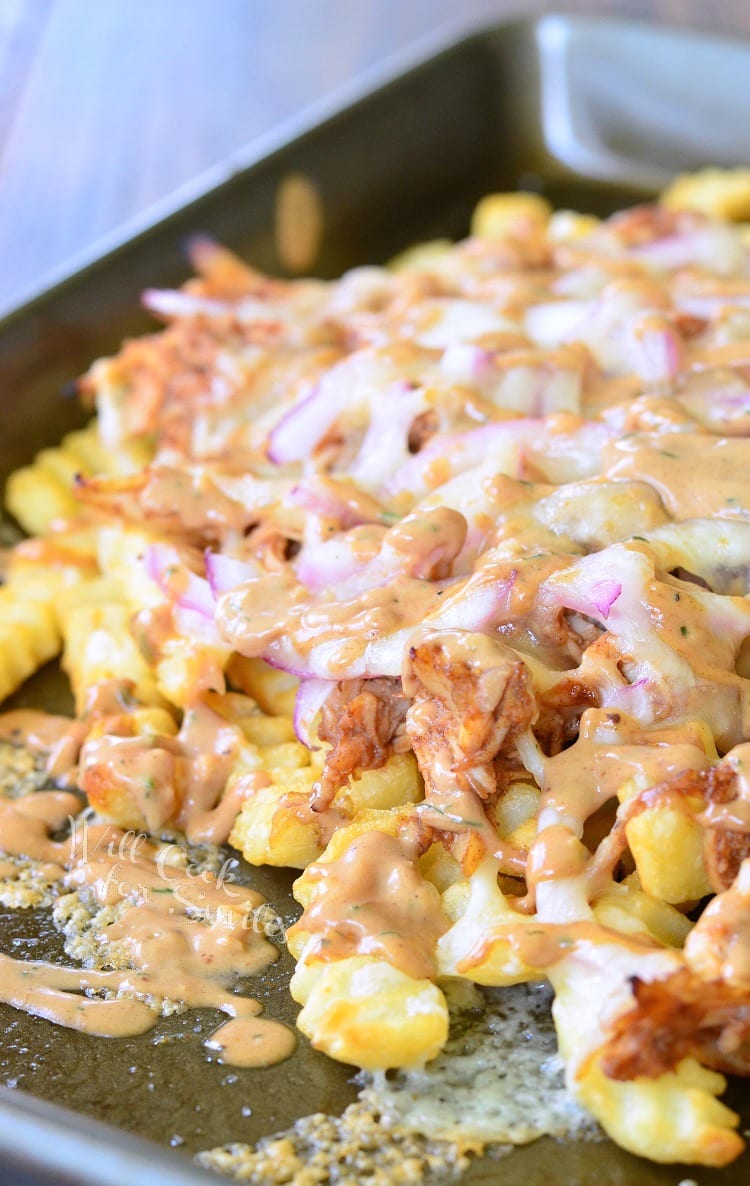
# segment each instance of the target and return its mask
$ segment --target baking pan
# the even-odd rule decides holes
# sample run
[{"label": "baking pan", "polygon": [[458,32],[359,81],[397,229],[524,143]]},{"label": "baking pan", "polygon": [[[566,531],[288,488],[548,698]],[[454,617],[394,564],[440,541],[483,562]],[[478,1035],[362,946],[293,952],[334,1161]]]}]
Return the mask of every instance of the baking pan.
[{"label": "baking pan", "polygon": [[[303,177],[319,202],[324,228],[308,270],[331,277],[354,265],[382,261],[415,240],[465,234],[473,203],[489,189],[535,188],[559,204],[601,213],[652,195],[676,171],[710,163],[749,163],[745,113],[750,109],[750,46],[718,39],[617,21],[553,17],[505,23],[393,61],[226,165],[221,183],[210,188],[204,178],[165,219],[140,227],[0,323],[3,393],[0,477],[81,420],[81,412],[69,395],[70,383],[96,356],[114,350],[123,336],[149,328],[137,300],[144,286],[177,284],[185,277],[184,240],[192,232],[209,232],[262,269],[285,274],[278,233],[278,193],[291,174]],[[230,1140],[251,1142],[315,1110],[339,1111],[356,1095],[349,1070],[315,1053],[302,1039],[297,1055],[280,1066],[262,1071],[238,1071],[207,1061],[201,1038],[215,1025],[216,1014],[193,1013],[161,1021],[155,1031],[136,1039],[95,1039],[0,1006],[6,1037],[0,1067],[0,1167],[0,1183],[117,1186],[217,1181],[193,1166],[188,1154]],[[465,1181],[511,1186],[597,1182],[598,1186],[666,1186],[695,1175],[687,1168],[647,1165],[607,1143],[559,1144],[546,1138],[500,1161],[476,1160]],[[0,946],[7,951],[60,958],[60,939],[43,916],[8,911],[0,915]],[[295,1007],[287,995],[288,955],[252,991],[267,1003],[267,1014],[291,1022]],[[42,672],[23,689],[16,702],[65,707],[67,692],[58,672]],[[245,871],[288,920],[295,912],[285,871]],[[723,1171],[696,1171],[702,1186],[740,1186],[750,1179],[750,1156]],[[736,1084],[729,1093],[748,1126],[747,1088]]]}]

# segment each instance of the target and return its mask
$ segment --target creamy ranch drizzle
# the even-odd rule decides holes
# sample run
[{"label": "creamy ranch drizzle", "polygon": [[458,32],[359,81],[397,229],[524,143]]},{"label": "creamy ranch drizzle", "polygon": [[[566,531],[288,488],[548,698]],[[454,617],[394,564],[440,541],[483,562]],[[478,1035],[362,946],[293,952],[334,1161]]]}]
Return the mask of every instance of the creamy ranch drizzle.
[{"label": "creamy ranch drizzle", "polygon": [[667,509],[675,519],[687,519],[714,515],[746,518],[750,513],[748,506],[749,485],[746,469],[747,445],[743,439],[707,438],[705,434],[676,432],[668,434],[642,434],[612,443],[605,452],[605,474],[610,477],[642,479],[657,489]]},{"label": "creamy ranch drizzle", "polygon": [[414,848],[408,841],[373,830],[357,838],[339,860],[317,862],[309,876],[313,884],[311,904],[306,909],[303,922],[290,929],[290,938],[298,932],[315,937],[315,956],[326,961],[339,959],[355,952],[383,957],[416,979],[435,977],[434,943],[450,924],[441,909],[438,891],[422,877],[416,865]]},{"label": "creamy ranch drizzle", "polygon": [[[95,824],[80,815],[81,798],[69,792],[39,792],[14,800],[0,798],[0,850],[42,862],[47,876],[58,881],[62,890],[84,892],[97,907],[114,907],[115,919],[106,926],[106,939],[126,953],[128,968],[109,971],[84,970],[0,956],[0,999],[61,1025],[103,1036],[118,1037],[142,1033],[156,1024],[162,999],[176,1000],[189,1007],[219,1008],[233,1019],[215,1031],[208,1043],[219,1052],[222,1060],[240,1066],[265,1066],[287,1057],[296,1045],[293,1033],[279,1023],[259,1017],[260,1002],[230,991],[235,978],[257,974],[279,955],[253,920],[263,898],[247,887],[224,883],[212,871],[186,869],[179,846],[158,843],[108,824]],[[60,830],[71,820],[72,826],[68,839],[54,841],[49,834]],[[85,994],[106,992],[109,1000]]]},{"label": "creamy ranch drizzle", "polygon": [[[95,806],[101,782],[107,794],[120,793],[135,811],[134,820],[154,833],[168,820],[177,823],[191,843],[225,843],[244,799],[269,781],[263,770],[249,771],[225,794],[227,778],[237,761],[246,742],[238,724],[231,723],[205,703],[198,701],[187,710],[180,732],[173,736],[161,734],[133,735],[133,714],[112,700],[119,694],[116,682],[102,692],[90,716],[78,721],[28,708],[0,715],[0,740],[23,745],[46,757],[45,770],[58,782],[81,786]],[[99,736],[89,736],[94,725]]]}]

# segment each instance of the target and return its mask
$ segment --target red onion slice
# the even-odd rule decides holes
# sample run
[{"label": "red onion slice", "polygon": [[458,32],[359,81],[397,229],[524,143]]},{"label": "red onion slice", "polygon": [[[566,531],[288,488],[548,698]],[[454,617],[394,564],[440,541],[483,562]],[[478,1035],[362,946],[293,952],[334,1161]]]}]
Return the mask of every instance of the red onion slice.
[{"label": "red onion slice", "polygon": [[[409,491],[417,497],[423,496],[430,488],[430,477],[437,463],[449,461],[450,471],[446,478],[452,477],[487,460],[494,452],[502,452],[504,459],[511,453],[518,463],[518,450],[521,444],[532,439],[533,434],[543,432],[544,421],[525,418],[488,425],[461,434],[447,435],[431,441],[418,453],[393,473],[384,486],[385,493],[390,497]],[[503,467],[499,458],[498,469]]]},{"label": "red onion slice", "polygon": [[733,229],[718,222],[705,223],[680,231],[676,234],[662,236],[649,242],[630,247],[627,253],[629,257],[658,272],[673,272],[693,265],[705,269],[715,275],[728,275],[742,268],[745,256],[744,246]]},{"label": "red onion slice", "polygon": [[147,549],[144,558],[145,567],[148,574],[171,601],[182,608],[198,614],[205,618],[213,620],[215,608],[215,599],[208,581],[194,574],[184,563],[176,550],[168,545],[154,544]]},{"label": "red onion slice", "polygon": [[646,324],[641,327],[634,327],[635,333],[634,347],[632,353],[633,369],[646,384],[660,385],[671,384],[680,373],[682,357],[682,338],[663,318],[650,317],[645,319]]},{"label": "red onion slice", "polygon": [[344,529],[370,522],[377,523],[381,521],[383,510],[375,500],[349,483],[345,483],[331,477],[311,476],[293,485],[287,495],[287,501],[308,511],[315,516],[334,520]]},{"label": "red onion slice", "polygon": [[676,397],[679,402],[696,421],[718,435],[750,436],[750,387],[745,386],[737,375],[736,380],[727,381],[722,386],[719,379],[716,386],[710,386],[705,383],[688,382],[684,384]]},{"label": "red onion slice", "polygon": [[317,540],[306,543],[294,564],[295,573],[299,581],[312,591],[318,592],[339,586],[365,570],[366,566],[353,550],[350,542],[344,537],[323,541]]},{"label": "red onion slice", "polygon": [[[640,607],[641,602],[640,591],[653,572],[653,563],[645,557],[623,545],[617,544],[601,551],[574,560],[568,568],[552,574],[544,583],[544,595],[549,597],[552,604],[584,615],[599,622],[608,622],[611,615],[615,621],[608,627],[618,633],[635,611],[633,597]],[[630,589],[630,596],[622,601],[613,615],[613,609],[622,596],[624,585]]]},{"label": "red onion slice", "polygon": [[297,678],[301,681],[312,678],[306,664],[306,660],[299,655],[290,644],[272,644],[274,651],[266,650],[261,656],[266,664],[273,669],[284,672]]},{"label": "red onion slice", "polygon": [[576,612],[597,620],[608,620],[613,606],[622,594],[622,584],[618,581],[607,578],[591,581],[589,572],[581,568],[574,574],[574,580],[566,581],[565,586],[550,584],[554,602]]},{"label": "red onion slice", "polygon": [[327,408],[327,414],[324,418],[322,405],[325,401],[321,396],[319,382],[280,419],[270,434],[266,451],[268,459],[275,464],[281,465],[304,460],[342,409],[336,404]]},{"label": "red onion slice", "polygon": [[181,635],[187,639],[199,642],[228,654],[229,649],[219,633],[213,618],[185,606],[177,605],[174,612],[174,620],[179,629]]},{"label": "red onion slice", "polygon": [[370,423],[357,456],[349,465],[348,472],[355,482],[366,491],[376,491],[398,467],[409,460],[410,452],[408,443],[411,426],[418,415],[428,408],[425,391],[422,387],[415,389],[405,381],[390,385],[372,404]]},{"label": "red onion slice", "polygon": [[464,581],[447,588],[436,609],[424,619],[424,625],[432,629],[455,629],[470,632],[480,632],[488,629],[507,618],[510,595],[518,575],[514,572],[510,577],[496,578],[491,569],[480,570]]},{"label": "red onion slice", "polygon": [[293,719],[295,733],[299,741],[309,749],[314,750],[319,748],[315,743],[310,734],[310,729],[316,717],[336,684],[332,681],[315,678],[301,679],[296,698]]},{"label": "red onion slice", "polygon": [[[367,425],[378,402],[392,386],[402,386],[408,376],[389,359],[368,350],[353,353],[336,364],[280,419],[270,433],[266,452],[269,459],[278,465],[304,461],[341,415],[346,413],[363,426]],[[408,370],[418,371],[416,362]]]},{"label": "red onion slice", "polygon": [[262,657],[271,666],[294,675],[304,681],[314,679],[329,683],[343,679],[370,678],[381,676],[400,676],[403,652],[416,627],[412,624],[390,634],[382,635],[367,643],[363,650],[346,660],[341,656],[346,640],[336,638],[314,645],[301,652],[297,650],[292,640],[287,637],[274,639],[262,650]]},{"label": "red onion slice", "polygon": [[445,349],[440,362],[440,370],[452,380],[463,385],[483,390],[494,385],[497,379],[497,373],[495,369],[493,352],[472,344],[455,344]]},{"label": "red onion slice", "polygon": [[197,296],[188,292],[177,290],[146,289],[142,294],[141,303],[150,312],[163,319],[172,320],[179,317],[198,316],[218,317],[232,313],[234,307],[226,302]]},{"label": "red onion slice", "polygon": [[609,579],[604,579],[593,584],[589,592],[591,602],[600,615],[607,621],[613,604],[622,595],[622,585],[617,581]]},{"label": "red onion slice", "polygon": [[159,318],[170,321],[180,317],[229,318],[245,324],[258,323],[265,326],[270,324],[280,328],[289,328],[294,316],[288,305],[278,301],[274,302],[251,295],[244,296],[234,301],[218,300],[182,290],[147,289],[143,292],[141,300],[144,307]]},{"label": "red onion slice", "polygon": [[443,437],[427,446],[392,475],[384,487],[386,496],[396,496],[408,491],[417,498],[424,497],[434,485],[430,481],[436,462],[450,462],[450,473],[445,476],[446,481],[477,466],[496,465],[496,472],[523,479],[526,462],[531,460],[547,481],[556,484],[584,479],[600,473],[602,446],[614,436],[613,428],[601,422],[571,420],[571,428],[562,431],[543,418],[523,418],[491,424],[463,434]]},{"label": "red onion slice", "polygon": [[429,580],[439,573],[444,577],[461,549],[466,537],[466,524],[463,516],[449,508],[441,507],[411,514],[389,529],[371,527],[369,540],[379,551],[368,560],[362,561],[362,541],[343,536],[327,541],[313,541],[305,546],[296,563],[295,570],[298,579],[312,591],[333,590],[338,600],[352,600],[368,590],[383,586],[400,575]]},{"label": "red onion slice", "polygon": [[586,326],[595,302],[576,299],[561,299],[556,301],[542,302],[530,306],[524,313],[524,329],[526,334],[536,346],[547,349],[556,347],[576,337],[586,339]]},{"label": "red onion slice", "polygon": [[675,306],[679,311],[701,319],[709,320],[721,314],[727,308],[740,308],[747,309],[750,305],[750,291],[740,292],[735,289],[713,293],[693,292],[677,293],[675,297]]},{"label": "red onion slice", "polygon": [[261,575],[261,571],[258,565],[252,561],[236,559],[217,552],[206,551],[205,556],[206,573],[212,594],[216,597],[230,591],[240,585]]}]

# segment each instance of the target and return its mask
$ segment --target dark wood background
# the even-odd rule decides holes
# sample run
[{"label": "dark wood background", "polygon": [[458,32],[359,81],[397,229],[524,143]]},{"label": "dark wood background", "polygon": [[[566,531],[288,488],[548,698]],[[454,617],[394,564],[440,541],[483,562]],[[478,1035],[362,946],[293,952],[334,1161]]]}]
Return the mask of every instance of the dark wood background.
[{"label": "dark wood background", "polygon": [[554,11],[609,13],[750,37],[750,0],[563,0],[558,4],[504,0],[0,0],[0,308],[6,308],[94,243],[309,104],[395,52],[432,33],[484,23],[512,15]]}]

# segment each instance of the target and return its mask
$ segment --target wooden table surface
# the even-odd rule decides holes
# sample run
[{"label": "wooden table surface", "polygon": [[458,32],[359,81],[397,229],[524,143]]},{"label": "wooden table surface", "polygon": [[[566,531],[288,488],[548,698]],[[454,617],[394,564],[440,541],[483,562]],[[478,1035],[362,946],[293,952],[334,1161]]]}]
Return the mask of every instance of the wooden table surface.
[{"label": "wooden table surface", "polygon": [[551,11],[612,13],[750,37],[750,0],[562,0],[561,4],[512,0],[0,0],[0,309],[6,309],[82,251],[309,104],[400,49],[434,33],[517,15]]}]

